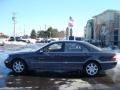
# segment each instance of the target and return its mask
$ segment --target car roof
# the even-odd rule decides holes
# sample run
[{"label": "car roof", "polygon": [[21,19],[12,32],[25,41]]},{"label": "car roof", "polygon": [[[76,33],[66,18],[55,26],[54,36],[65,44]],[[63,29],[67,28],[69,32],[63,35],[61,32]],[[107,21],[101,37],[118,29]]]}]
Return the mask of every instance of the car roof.
[{"label": "car roof", "polygon": [[79,43],[85,45],[85,46],[90,48],[95,51],[101,51],[103,50],[85,41],[80,41],[68,40],[61,40],[59,41],[54,41],[50,43],[54,43],[56,42],[60,43],[58,42],[66,43],[66,42]]},{"label": "car roof", "polygon": [[76,42],[81,43],[85,43],[85,41],[80,41],[68,40],[62,40],[58,41],[54,41],[51,43],[60,42]]}]

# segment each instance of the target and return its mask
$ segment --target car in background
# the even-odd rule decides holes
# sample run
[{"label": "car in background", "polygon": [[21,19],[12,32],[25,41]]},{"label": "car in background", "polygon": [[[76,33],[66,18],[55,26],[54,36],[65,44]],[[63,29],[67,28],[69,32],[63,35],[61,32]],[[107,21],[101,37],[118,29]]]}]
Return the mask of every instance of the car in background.
[{"label": "car in background", "polygon": [[4,41],[0,41],[0,46],[4,46],[5,45]]},{"label": "car in background", "polygon": [[25,40],[20,37],[11,37],[7,40],[10,41],[14,41],[21,42],[30,43],[30,41],[29,40]]},{"label": "car in background", "polygon": [[56,41],[56,40],[52,38],[50,39],[45,38],[41,40],[37,39],[36,38],[36,43],[49,43],[55,41]]},{"label": "car in background", "polygon": [[32,70],[49,71],[61,71],[65,72],[74,71],[81,71],[87,75],[90,76],[94,76],[98,74],[102,71],[114,68],[116,66],[117,62],[117,58],[115,53],[111,52],[105,52],[101,49],[93,45],[83,41],[55,41],[57,42],[52,42],[44,46],[37,50],[29,52],[23,52],[11,54],[9,56],[4,62],[7,68],[11,69],[14,72],[18,74],[22,74]]},{"label": "car in background", "polygon": [[115,45],[112,45],[108,47],[111,48],[113,50],[118,50],[119,48],[119,47]]}]

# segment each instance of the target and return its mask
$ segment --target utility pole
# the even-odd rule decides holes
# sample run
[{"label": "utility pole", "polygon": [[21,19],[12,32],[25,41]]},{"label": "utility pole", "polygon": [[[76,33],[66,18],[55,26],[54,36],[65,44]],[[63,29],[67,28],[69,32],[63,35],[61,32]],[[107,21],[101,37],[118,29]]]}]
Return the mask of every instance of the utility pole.
[{"label": "utility pole", "polygon": [[25,35],[25,24],[24,26],[24,37]]},{"label": "utility pole", "polygon": [[13,34],[15,40],[15,32],[16,26],[15,28],[16,20],[15,14],[14,12],[12,17],[13,23]]},{"label": "utility pole", "polygon": [[47,27],[45,24],[45,30],[46,32],[46,27]]}]

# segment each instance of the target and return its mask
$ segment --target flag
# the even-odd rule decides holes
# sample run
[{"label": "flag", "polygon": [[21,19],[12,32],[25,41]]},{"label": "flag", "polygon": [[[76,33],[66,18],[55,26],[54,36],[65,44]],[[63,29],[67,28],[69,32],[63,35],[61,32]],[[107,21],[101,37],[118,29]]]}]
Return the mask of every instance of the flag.
[{"label": "flag", "polygon": [[71,27],[72,29],[73,25],[73,21],[74,21],[72,17],[70,16],[69,18],[68,27]]}]

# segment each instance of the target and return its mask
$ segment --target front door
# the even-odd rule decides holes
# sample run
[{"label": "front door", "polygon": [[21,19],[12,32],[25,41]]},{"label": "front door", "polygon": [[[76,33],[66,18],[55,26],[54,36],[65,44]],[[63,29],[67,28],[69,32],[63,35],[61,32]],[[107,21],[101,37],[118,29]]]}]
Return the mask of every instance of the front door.
[{"label": "front door", "polygon": [[64,43],[60,42],[59,43],[57,42],[55,43],[53,43],[42,49],[43,50],[42,54],[41,52],[37,54],[36,59],[36,63],[33,63],[37,65],[35,66],[34,64],[35,67],[41,70],[60,70],[62,66],[61,67],[63,60],[63,54],[62,54],[64,50]]}]

